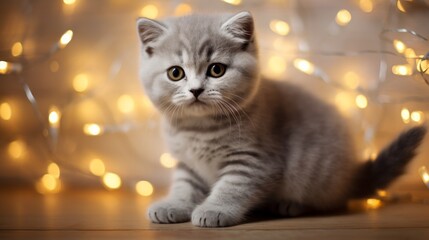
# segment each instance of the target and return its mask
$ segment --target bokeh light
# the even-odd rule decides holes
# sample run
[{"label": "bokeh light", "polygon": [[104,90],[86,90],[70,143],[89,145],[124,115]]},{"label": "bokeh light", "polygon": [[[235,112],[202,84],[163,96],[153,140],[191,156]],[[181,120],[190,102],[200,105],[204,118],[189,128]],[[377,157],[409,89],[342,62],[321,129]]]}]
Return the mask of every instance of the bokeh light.
[{"label": "bokeh light", "polygon": [[368,104],[368,100],[367,99],[364,95],[360,94],[358,95],[357,96],[355,100],[356,106],[359,108],[364,109],[366,108]]},{"label": "bokeh light", "polygon": [[287,22],[280,20],[272,20],[269,25],[271,30],[276,33],[283,36],[289,35],[288,34],[290,30],[289,24]]},{"label": "bokeh light", "polygon": [[135,189],[138,194],[142,196],[148,196],[152,195],[152,194],[154,190],[153,186],[150,182],[146,181],[140,181],[135,185]]},{"label": "bokeh light", "polygon": [[7,121],[11,119],[12,117],[12,109],[9,103],[5,102],[4,102],[0,104],[0,118]]},{"label": "bokeh light", "polygon": [[177,161],[172,155],[168,153],[163,153],[160,158],[160,161],[161,165],[167,168],[172,168],[176,166],[177,165]]},{"label": "bokeh light", "polygon": [[11,49],[11,52],[12,56],[17,57],[21,55],[23,51],[23,47],[21,42],[18,42],[14,43]]},{"label": "bokeh light", "polygon": [[348,10],[344,9],[343,9],[339,11],[338,12],[336,16],[336,20],[335,18],[337,24],[341,26],[345,26],[349,24],[352,18],[351,14]]},{"label": "bokeh light", "polygon": [[157,18],[159,14],[159,10],[158,9],[155,5],[150,4],[143,7],[140,12],[140,16],[148,18],[153,19]]},{"label": "bokeh light", "polygon": [[102,180],[105,187],[109,189],[116,189],[120,188],[120,187],[122,183],[121,179],[117,174],[109,172],[108,172],[103,176]]},{"label": "bokeh light", "polygon": [[89,164],[89,169],[92,174],[96,176],[103,176],[105,173],[105,165],[103,161],[101,159],[95,158],[96,159],[92,159]]}]

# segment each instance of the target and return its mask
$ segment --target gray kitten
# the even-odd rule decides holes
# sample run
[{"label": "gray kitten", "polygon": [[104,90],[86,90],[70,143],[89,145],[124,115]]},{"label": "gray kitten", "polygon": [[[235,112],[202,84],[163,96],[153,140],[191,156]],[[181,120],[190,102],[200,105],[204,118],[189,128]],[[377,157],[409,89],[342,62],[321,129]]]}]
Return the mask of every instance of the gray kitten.
[{"label": "gray kitten", "polygon": [[349,198],[368,196],[385,187],[401,174],[425,135],[426,128],[416,127],[404,133],[390,145],[382,151],[375,161],[369,161],[364,164],[357,159],[345,123],[335,109],[296,87],[283,82],[269,81],[260,77],[257,50],[252,16],[246,11],[235,15],[209,16],[195,15],[169,19],[160,22],[144,18],[138,19],[138,31],[142,45],[141,77],[147,94],[163,115],[163,128],[168,146],[173,155],[180,161],[173,177],[173,183],[167,197],[151,206],[147,212],[153,223],[177,223],[191,220],[194,225],[204,227],[217,227],[234,225],[242,222],[250,211],[256,209],[268,210],[283,216],[297,216],[313,211],[329,211],[343,206]]}]

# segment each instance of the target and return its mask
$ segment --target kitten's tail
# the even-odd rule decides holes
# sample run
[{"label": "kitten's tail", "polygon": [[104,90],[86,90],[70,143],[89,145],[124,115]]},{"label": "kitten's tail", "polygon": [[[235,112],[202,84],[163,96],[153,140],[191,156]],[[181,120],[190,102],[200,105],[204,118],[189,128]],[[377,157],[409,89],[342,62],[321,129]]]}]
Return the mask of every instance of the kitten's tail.
[{"label": "kitten's tail", "polygon": [[382,150],[374,161],[368,161],[362,166],[358,175],[356,188],[352,197],[360,198],[367,197],[374,194],[377,190],[384,189],[398,177],[404,173],[406,165],[409,163],[416,154],[416,149],[421,143],[426,133],[426,127],[422,126],[414,127],[404,132],[388,146]]}]

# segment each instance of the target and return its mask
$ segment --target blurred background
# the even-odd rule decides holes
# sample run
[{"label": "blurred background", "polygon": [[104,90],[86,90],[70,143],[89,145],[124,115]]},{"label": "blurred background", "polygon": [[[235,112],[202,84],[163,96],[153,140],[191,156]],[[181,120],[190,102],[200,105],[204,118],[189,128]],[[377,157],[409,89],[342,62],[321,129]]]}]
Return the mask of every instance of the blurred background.
[{"label": "blurred background", "polygon": [[[155,1],[133,0],[1,0],[0,5],[0,187],[13,188],[27,186],[42,194],[53,194],[72,188],[105,188],[109,190],[121,189],[145,196],[168,187],[171,172],[177,162],[167,152],[160,136],[159,115],[145,95],[138,77],[139,45],[135,22],[139,16],[157,19],[194,13],[210,14],[224,12],[251,11],[255,19],[263,75],[277,80],[294,82],[336,106],[349,121],[355,137],[358,153],[362,160],[372,158],[401,131],[414,125],[424,124],[429,116],[429,41],[429,0],[331,0],[327,1],[307,0],[217,0],[207,1],[187,0]],[[425,166],[429,166],[429,137],[420,148],[420,153],[409,167],[406,175],[396,182],[392,189],[425,189],[429,182],[429,176]]]}]

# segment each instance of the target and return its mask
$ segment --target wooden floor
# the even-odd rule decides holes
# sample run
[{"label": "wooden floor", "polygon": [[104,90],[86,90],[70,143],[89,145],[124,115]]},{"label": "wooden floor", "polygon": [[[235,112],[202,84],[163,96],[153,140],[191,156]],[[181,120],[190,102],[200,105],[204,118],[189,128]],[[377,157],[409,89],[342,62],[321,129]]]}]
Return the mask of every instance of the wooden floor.
[{"label": "wooden floor", "polygon": [[145,212],[148,204],[155,199],[142,197],[131,193],[123,192],[109,192],[102,190],[94,190],[66,191],[56,195],[42,196],[31,190],[4,190],[0,191],[0,239],[207,239],[358,239],[429,239],[429,191],[413,192],[410,198],[403,194],[403,200],[393,203],[389,203],[376,210],[365,210],[359,201],[352,204],[353,208],[346,213],[341,213],[325,216],[318,216],[289,219],[276,219],[254,220],[238,226],[218,229],[203,229],[194,227],[189,223],[166,225],[151,224],[145,217]]}]

